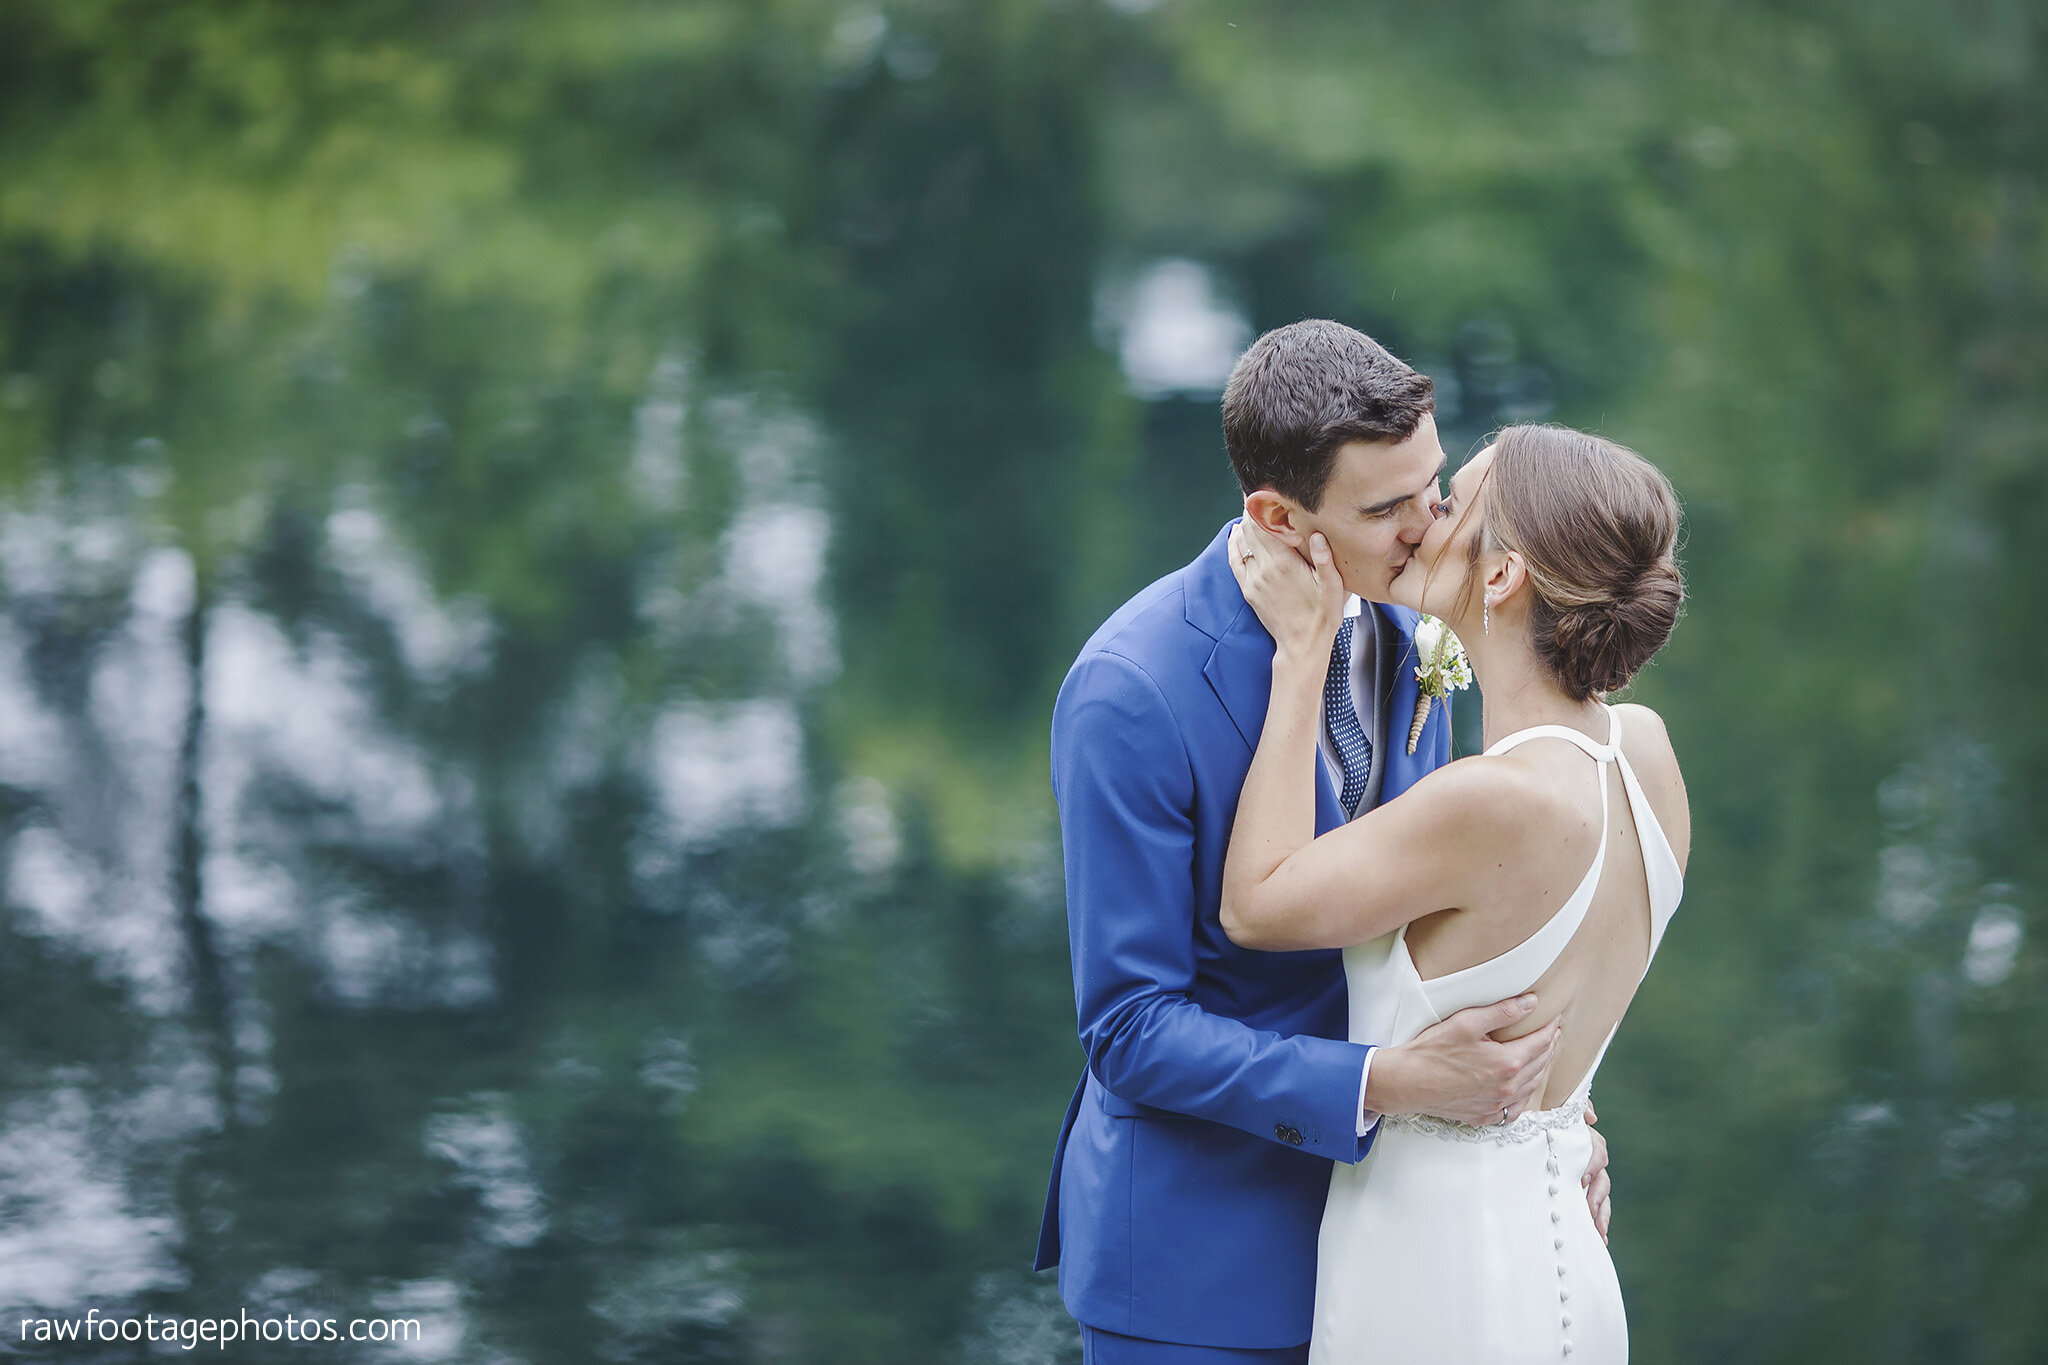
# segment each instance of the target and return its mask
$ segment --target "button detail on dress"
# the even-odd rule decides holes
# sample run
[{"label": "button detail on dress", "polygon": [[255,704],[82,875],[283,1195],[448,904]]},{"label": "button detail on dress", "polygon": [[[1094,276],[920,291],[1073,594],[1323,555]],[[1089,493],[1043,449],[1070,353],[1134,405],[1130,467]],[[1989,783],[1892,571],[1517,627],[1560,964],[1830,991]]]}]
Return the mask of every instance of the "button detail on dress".
[{"label": "button detail on dress", "polygon": [[[1568,1268],[1561,1257],[1565,1243],[1561,1233],[1562,1213],[1554,1206],[1559,1192],[1558,1179],[1560,1172],[1553,1135],[1546,1130],[1545,1139],[1548,1148],[1546,1168],[1551,1178],[1547,1190],[1553,1204],[1549,1217],[1556,1230],[1553,1237],[1553,1249],[1559,1253],[1559,1262],[1555,1270],[1562,1282]],[[1573,1346],[1568,1337],[1561,1336],[1561,1352],[1565,1358],[1572,1354]],[[1572,1318],[1561,1308],[1561,1334],[1569,1330]],[[1569,1293],[1562,1283],[1559,1288],[1559,1300],[1562,1304],[1569,1300]]]}]

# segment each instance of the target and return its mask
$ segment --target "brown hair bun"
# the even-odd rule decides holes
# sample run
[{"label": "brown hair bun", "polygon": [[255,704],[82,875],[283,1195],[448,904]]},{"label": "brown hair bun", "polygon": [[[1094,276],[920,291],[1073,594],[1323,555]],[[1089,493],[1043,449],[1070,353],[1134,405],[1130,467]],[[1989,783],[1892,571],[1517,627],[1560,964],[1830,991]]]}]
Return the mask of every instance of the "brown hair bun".
[{"label": "brown hair bun", "polygon": [[1473,546],[1515,551],[1522,559],[1535,594],[1529,624],[1536,653],[1563,691],[1577,701],[1620,690],[1665,645],[1680,615],[1686,592],[1675,554],[1681,512],[1666,476],[1634,451],[1602,438],[1558,426],[1521,425],[1500,432],[1487,482],[1483,529]]}]

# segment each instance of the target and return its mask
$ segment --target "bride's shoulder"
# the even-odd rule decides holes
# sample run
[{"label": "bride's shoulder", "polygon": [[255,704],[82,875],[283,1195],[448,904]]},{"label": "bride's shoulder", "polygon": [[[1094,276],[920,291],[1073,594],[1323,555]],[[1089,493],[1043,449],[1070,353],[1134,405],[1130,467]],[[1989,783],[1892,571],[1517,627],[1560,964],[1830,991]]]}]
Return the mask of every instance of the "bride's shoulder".
[{"label": "bride's shoulder", "polygon": [[[1688,802],[1679,760],[1662,716],[1646,706],[1631,703],[1614,706],[1620,729],[1623,752],[1658,806],[1681,808],[1677,818],[1683,818],[1682,809]],[[1673,812],[1667,809],[1666,818],[1672,818]]]},{"label": "bride's shoulder", "polygon": [[1575,807],[1544,767],[1521,749],[1498,755],[1478,754],[1459,759],[1427,775],[1412,793],[1428,802],[1445,822],[1478,831],[1490,842],[1524,835],[1538,839],[1554,838],[1556,819]]},{"label": "bride's shoulder", "polygon": [[1633,702],[1612,703],[1609,709],[1621,715],[1625,728],[1632,724],[1648,726],[1660,736],[1666,733],[1665,724],[1660,714],[1646,705]]},{"label": "bride's shoulder", "polygon": [[1661,766],[1668,764],[1676,772],[1676,756],[1666,724],[1659,713],[1640,703],[1621,703],[1610,706],[1618,722],[1622,747],[1632,764],[1640,768],[1646,761]]}]

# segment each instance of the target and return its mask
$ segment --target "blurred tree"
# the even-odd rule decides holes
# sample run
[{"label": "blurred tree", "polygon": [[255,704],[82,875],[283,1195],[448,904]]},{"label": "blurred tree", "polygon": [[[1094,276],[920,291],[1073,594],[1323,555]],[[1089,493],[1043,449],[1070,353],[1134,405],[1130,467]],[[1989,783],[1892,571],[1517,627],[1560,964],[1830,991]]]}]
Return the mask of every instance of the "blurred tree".
[{"label": "blurred tree", "polygon": [[[2039,18],[2013,1],[1676,7],[1612,0],[1487,4],[818,0],[308,6],[0,0],[0,453],[9,628],[101,786],[0,789],[9,844],[54,820],[120,885],[122,742],[105,717],[146,554],[170,546],[191,565],[175,895],[212,1024],[211,1073],[237,1128],[183,1140],[174,1183],[188,1287],[148,1301],[191,1311],[297,1280],[354,1304],[456,1283],[472,1353],[629,1359],[995,1359],[1058,1328],[1057,1309],[1018,1277],[1073,1057],[1043,781],[1043,712],[1073,649],[1121,596],[1190,556],[1234,503],[1209,396],[1134,397],[1104,347],[1103,286],[1167,257],[1200,261],[1256,328],[1323,313],[1364,326],[1438,376],[1454,455],[1503,421],[1550,417],[1606,431],[1660,460],[1686,496],[1693,611],[1639,693],[1670,719],[1697,804],[1692,896],[1602,1082],[1622,1190],[1617,1250],[1644,1359],[2031,1360],[2048,1334],[2028,1287],[2048,1253],[2030,1125],[2041,1114],[2037,828],[2048,778],[2029,552],[2046,530],[2038,362],[2048,349]],[[400,839],[318,770],[266,771],[245,826],[208,807],[207,613],[268,621],[309,673],[335,657],[364,707],[347,742],[426,772],[441,815]],[[176,1029],[76,972],[5,1012],[6,1096],[31,1110],[89,1064],[110,1094],[177,1054]],[[732,702],[794,717],[796,803],[777,820],[679,829],[673,785],[717,781],[707,748],[665,779],[663,733],[697,736]],[[297,887],[291,931],[213,933],[213,855],[248,856]],[[358,950],[407,976],[352,998],[331,939],[365,907],[406,948]],[[37,587],[35,517],[75,546],[109,523],[126,537],[109,566]],[[77,965],[33,936],[17,871],[4,960]],[[468,944],[492,988],[451,997]]]}]

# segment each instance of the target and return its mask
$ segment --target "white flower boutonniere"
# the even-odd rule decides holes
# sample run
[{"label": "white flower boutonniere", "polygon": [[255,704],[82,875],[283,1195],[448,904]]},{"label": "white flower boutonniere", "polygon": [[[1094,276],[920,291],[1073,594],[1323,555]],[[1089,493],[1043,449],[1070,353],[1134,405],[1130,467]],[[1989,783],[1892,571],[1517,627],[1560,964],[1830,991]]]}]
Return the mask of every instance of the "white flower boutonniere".
[{"label": "white flower boutonniere", "polygon": [[1469,659],[1459,638],[1437,617],[1422,615],[1414,636],[1418,660],[1415,673],[1420,689],[1405,752],[1415,754],[1433,700],[1447,697],[1450,691],[1468,688],[1473,680]]}]

